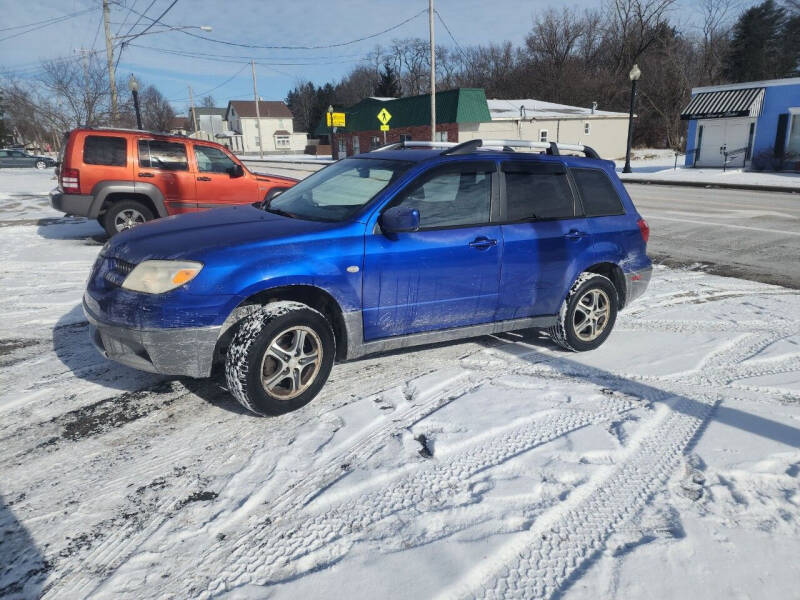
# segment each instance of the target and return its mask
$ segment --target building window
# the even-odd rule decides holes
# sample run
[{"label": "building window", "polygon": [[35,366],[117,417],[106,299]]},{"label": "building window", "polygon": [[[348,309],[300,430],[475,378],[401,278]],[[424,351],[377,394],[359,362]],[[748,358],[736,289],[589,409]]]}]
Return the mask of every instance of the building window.
[{"label": "building window", "polygon": [[788,128],[788,134],[786,144],[786,154],[800,154],[800,109],[794,108],[790,108],[790,116],[791,120]]},{"label": "building window", "polygon": [[260,146],[260,138],[259,136],[255,136],[255,144],[257,147]]},{"label": "building window", "polygon": [[435,135],[435,141],[442,142],[448,142],[448,132],[446,131],[437,131]]},{"label": "building window", "polygon": [[340,137],[338,140],[338,154],[339,158],[346,157],[347,155],[347,140]]},{"label": "building window", "polygon": [[288,148],[290,145],[290,136],[286,135],[276,135],[275,138],[275,142],[276,148]]},{"label": "building window", "polygon": [[588,122],[585,122],[584,125],[584,134],[589,135],[590,133],[590,125],[592,125]]},{"label": "building window", "polygon": [[409,134],[400,134],[400,141],[404,141],[402,142],[408,141],[412,141],[412,136]]},{"label": "building window", "polygon": [[548,140],[548,130],[544,129],[541,129],[539,133],[539,141],[542,142],[547,142]]},{"label": "building window", "polygon": [[359,137],[355,136],[352,143],[353,149],[353,154],[356,155],[360,153],[360,142]]},{"label": "building window", "polygon": [[370,142],[370,148],[371,150],[380,147],[381,143],[381,140],[379,136],[372,136]]}]

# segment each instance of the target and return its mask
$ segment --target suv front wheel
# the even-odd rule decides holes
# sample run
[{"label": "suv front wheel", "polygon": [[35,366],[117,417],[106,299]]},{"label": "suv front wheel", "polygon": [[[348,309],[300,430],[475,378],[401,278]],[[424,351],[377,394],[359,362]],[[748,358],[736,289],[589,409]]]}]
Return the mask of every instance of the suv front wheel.
[{"label": "suv front wheel", "polygon": [[557,324],[549,331],[552,340],[565,349],[573,351],[585,351],[594,349],[600,346],[610,334],[616,319],[618,307],[618,293],[612,282],[606,277],[597,273],[583,272],[577,279],[571,288],[559,311]]},{"label": "suv front wheel", "polygon": [[232,339],[226,355],[225,373],[229,391],[245,408],[259,415],[277,415],[298,409],[312,400],[319,392],[328,378],[334,361],[335,340],[330,324],[321,313],[304,304],[291,301],[280,301],[268,304],[242,321]]},{"label": "suv front wheel", "polygon": [[106,211],[102,219],[102,224],[108,235],[112,237],[118,233],[134,227],[148,221],[152,220],[154,216],[150,208],[138,201],[134,200],[121,200],[110,205]]}]

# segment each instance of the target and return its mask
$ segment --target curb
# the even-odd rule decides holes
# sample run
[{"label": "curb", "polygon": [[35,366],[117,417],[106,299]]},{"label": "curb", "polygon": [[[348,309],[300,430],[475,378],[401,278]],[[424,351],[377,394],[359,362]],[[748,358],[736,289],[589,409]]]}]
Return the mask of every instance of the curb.
[{"label": "curb", "polygon": [[659,185],[681,187],[692,187],[712,189],[735,189],[753,191],[778,192],[796,194],[800,193],[800,184],[796,187],[766,185],[760,184],[742,184],[707,182],[685,181],[675,181],[655,179],[640,179],[620,178],[623,184]]}]

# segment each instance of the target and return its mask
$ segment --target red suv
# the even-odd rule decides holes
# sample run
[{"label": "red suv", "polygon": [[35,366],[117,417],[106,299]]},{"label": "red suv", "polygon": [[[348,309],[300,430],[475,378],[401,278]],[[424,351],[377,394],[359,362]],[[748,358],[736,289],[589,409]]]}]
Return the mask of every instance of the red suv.
[{"label": "red suv", "polygon": [[297,179],[256,174],[250,171],[222,145],[201,140],[137,130],[88,128],[72,130],[66,134],[58,169],[59,186],[50,193],[50,202],[55,209],[68,214],[97,219],[110,236],[155,218],[225,206],[260,203],[293,186]]}]

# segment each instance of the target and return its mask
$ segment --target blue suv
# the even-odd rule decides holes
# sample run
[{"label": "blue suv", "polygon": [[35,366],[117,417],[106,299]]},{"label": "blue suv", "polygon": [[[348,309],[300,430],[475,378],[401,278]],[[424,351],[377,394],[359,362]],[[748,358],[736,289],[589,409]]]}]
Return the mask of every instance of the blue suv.
[{"label": "blue suv", "polygon": [[[400,143],[336,162],[258,207],[240,206],[165,218],[119,234],[105,245],[95,264],[82,302],[97,346],[106,357],[142,370],[177,376],[209,377],[215,364],[223,363],[229,390],[247,409],[262,415],[284,413],[306,404],[322,389],[334,362],[399,348],[527,328],[546,328],[555,342],[570,351],[592,350],[602,344],[611,332],[618,310],[643,293],[651,276],[651,262],[645,253],[649,230],[608,161],[601,160],[591,148],[531,142],[474,140],[460,144]],[[540,152],[515,152],[520,145]],[[565,150],[586,156],[563,155]]]}]

